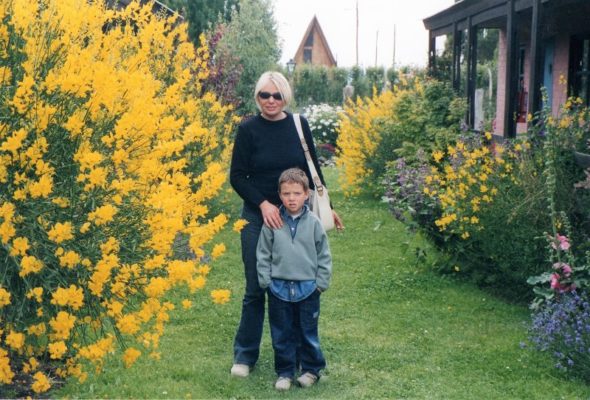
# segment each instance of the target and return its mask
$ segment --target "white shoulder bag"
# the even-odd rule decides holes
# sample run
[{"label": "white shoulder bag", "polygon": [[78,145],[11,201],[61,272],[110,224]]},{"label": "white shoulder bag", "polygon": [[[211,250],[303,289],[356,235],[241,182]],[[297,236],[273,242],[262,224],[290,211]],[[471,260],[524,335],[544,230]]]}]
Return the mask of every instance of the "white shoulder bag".
[{"label": "white shoulder bag", "polygon": [[309,150],[308,146],[304,137],[299,114],[293,114],[293,118],[297,129],[301,144],[303,148],[310,173],[312,177],[315,188],[315,190],[310,190],[309,197],[309,203],[311,211],[319,218],[323,226],[326,231],[333,229],[335,227],[334,223],[334,219],[331,207],[327,188],[322,183],[317,172],[311,156]]}]

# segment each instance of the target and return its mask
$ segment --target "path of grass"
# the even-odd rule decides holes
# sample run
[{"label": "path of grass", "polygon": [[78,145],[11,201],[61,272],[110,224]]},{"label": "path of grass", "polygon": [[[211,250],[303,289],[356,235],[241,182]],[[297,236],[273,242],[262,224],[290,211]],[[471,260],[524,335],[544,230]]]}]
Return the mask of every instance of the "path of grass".
[{"label": "path of grass", "polygon": [[[520,349],[519,344],[526,336],[527,308],[503,303],[470,285],[436,275],[428,270],[428,260],[419,262],[414,256],[414,247],[428,247],[422,240],[407,235],[403,227],[390,216],[383,205],[372,199],[345,200],[337,190],[332,190],[333,199],[345,221],[347,228],[343,234],[329,233],[334,257],[334,278],[332,286],[322,299],[321,335],[323,348],[329,364],[325,376],[316,387],[306,390],[295,388],[284,394],[277,393],[272,386],[274,379],[270,339],[266,328],[259,365],[247,380],[231,379],[229,374],[232,358],[232,340],[239,316],[243,279],[238,236],[234,233],[226,233],[224,238],[229,252],[213,267],[209,288],[221,287],[233,289],[233,300],[225,306],[213,306],[204,292],[195,297],[193,309],[187,313],[175,313],[161,344],[162,358],[159,362],[148,359],[139,361],[134,368],[127,370],[117,363],[106,364],[103,374],[80,385],[73,381],[52,396],[57,397],[84,398],[294,398],[355,399],[360,398],[468,399],[590,399],[590,387],[580,382],[567,380],[553,369],[548,358],[533,351]],[[335,183],[335,171],[327,171],[330,181]]]}]

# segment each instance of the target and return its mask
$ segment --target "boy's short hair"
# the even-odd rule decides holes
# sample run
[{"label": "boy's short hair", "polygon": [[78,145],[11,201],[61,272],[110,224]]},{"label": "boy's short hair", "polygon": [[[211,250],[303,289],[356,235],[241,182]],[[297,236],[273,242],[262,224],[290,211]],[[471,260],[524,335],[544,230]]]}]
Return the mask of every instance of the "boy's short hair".
[{"label": "boy's short hair", "polygon": [[298,168],[290,168],[284,171],[283,171],[279,178],[278,187],[280,192],[282,183],[296,183],[302,185],[305,191],[309,191],[309,180],[304,171]]}]

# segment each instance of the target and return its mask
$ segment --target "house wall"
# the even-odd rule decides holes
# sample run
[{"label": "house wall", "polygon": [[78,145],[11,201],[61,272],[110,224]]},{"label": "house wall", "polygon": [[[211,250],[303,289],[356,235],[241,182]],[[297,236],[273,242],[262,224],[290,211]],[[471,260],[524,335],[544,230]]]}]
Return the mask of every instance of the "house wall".
[{"label": "house wall", "polygon": [[324,65],[330,67],[334,66],[329,57],[328,56],[327,51],[321,40],[317,31],[314,31],[314,45],[312,48],[312,65]]},{"label": "house wall", "polygon": [[[561,34],[556,37],[553,64],[553,88],[552,113],[556,116],[563,105],[567,100],[567,89],[569,58],[569,43],[570,39],[568,34]],[[506,31],[500,29],[498,49],[498,63],[496,116],[493,132],[495,135],[504,136],[504,109],[506,105],[506,95],[505,91],[506,73]],[[524,91],[529,91],[529,80],[531,68],[530,51],[530,37],[525,40],[520,42],[521,46],[526,46],[525,51],[524,76]],[[516,130],[517,133],[525,133],[527,128],[527,123],[517,123]],[[530,111],[530,105],[528,107]]]}]

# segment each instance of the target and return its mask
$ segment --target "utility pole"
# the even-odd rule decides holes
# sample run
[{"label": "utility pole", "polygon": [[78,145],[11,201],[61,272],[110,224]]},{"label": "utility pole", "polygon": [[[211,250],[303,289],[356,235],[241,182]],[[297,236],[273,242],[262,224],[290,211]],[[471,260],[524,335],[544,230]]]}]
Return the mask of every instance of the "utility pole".
[{"label": "utility pole", "polygon": [[376,37],[375,54],[375,67],[377,67],[378,59],[378,46],[379,30],[377,30],[376,33]]},{"label": "utility pole", "polygon": [[396,55],[396,26],[394,23],[393,28],[393,55],[392,64],[392,68],[395,69]]},{"label": "utility pole", "polygon": [[356,64],[358,67],[359,63],[359,15],[358,4],[358,0],[356,2]]}]

